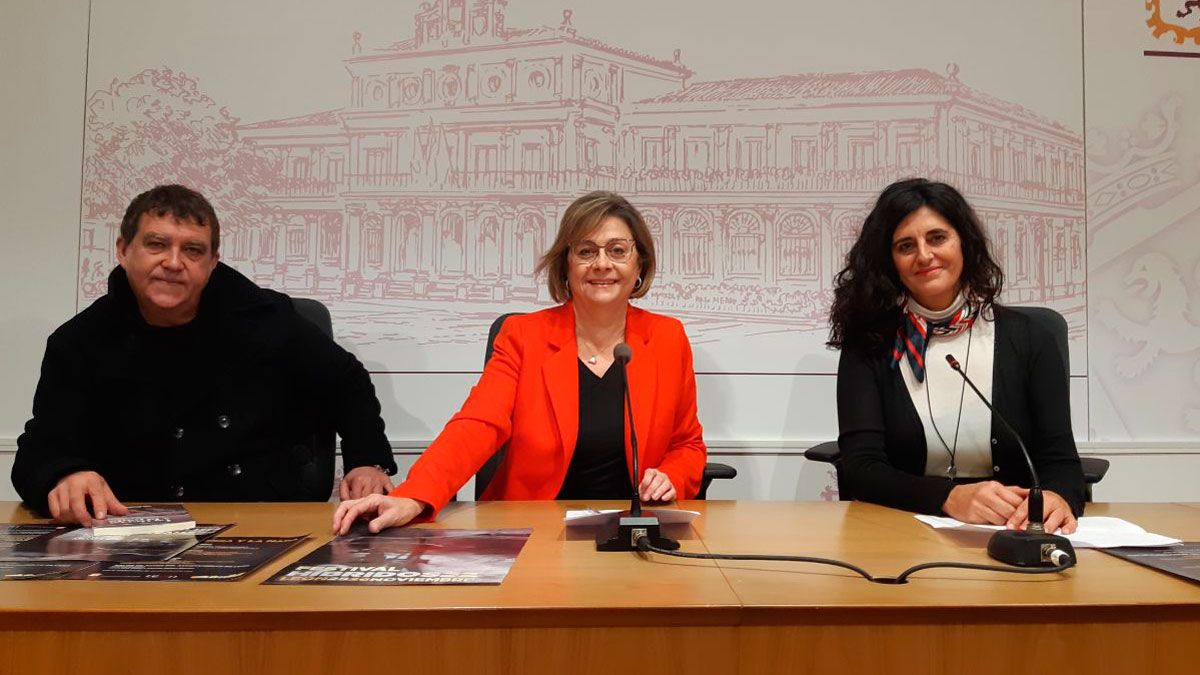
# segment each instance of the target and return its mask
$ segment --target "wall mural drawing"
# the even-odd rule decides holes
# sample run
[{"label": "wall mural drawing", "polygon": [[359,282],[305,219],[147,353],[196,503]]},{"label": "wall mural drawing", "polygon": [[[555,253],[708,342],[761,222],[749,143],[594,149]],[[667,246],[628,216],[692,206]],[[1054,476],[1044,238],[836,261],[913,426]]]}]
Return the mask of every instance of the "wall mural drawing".
[{"label": "wall mural drawing", "polygon": [[170,64],[149,66],[88,91],[79,285],[81,306],[103,293],[122,210],[132,195],[159,181],[183,181],[211,197],[223,219],[222,256],[258,283],[330,304],[338,331],[376,371],[478,370],[485,327],[500,312],[533,310],[550,302],[533,269],[567,204],[587,190],[604,189],[625,193],[643,210],[659,247],[659,277],[644,306],[683,318],[697,348],[698,371],[829,373],[837,359],[823,348],[832,282],[875,194],[894,179],[918,174],[957,185],[979,209],[1007,278],[1006,302],[1052,305],[1069,319],[1076,374],[1086,373],[1086,260],[1083,136],[1071,125],[973,88],[952,62],[941,72],[920,68],[810,72],[710,80],[690,69],[677,50],[665,58],[626,49],[619,40],[590,38],[568,9],[544,27],[507,26],[505,0],[439,0],[422,3],[395,43],[372,46],[358,33],[346,37],[344,107],[273,119],[245,120],[206,92],[204,83]]},{"label": "wall mural drawing", "polygon": [[[1200,261],[1187,241],[1200,217],[1200,155],[1187,147],[1182,120],[1188,120],[1183,92],[1168,92],[1141,114],[1131,126],[1113,129],[1089,128],[1088,170],[1089,174],[1088,216],[1092,329],[1088,349],[1104,358],[1096,360],[1090,373],[1092,406],[1110,412],[1093,416],[1092,440],[1121,440],[1152,437],[1177,438],[1200,433],[1200,313]],[[1121,411],[1138,410],[1139,401],[1156,400],[1161,404],[1133,416]],[[1172,392],[1170,403],[1160,400],[1164,392]]]}]

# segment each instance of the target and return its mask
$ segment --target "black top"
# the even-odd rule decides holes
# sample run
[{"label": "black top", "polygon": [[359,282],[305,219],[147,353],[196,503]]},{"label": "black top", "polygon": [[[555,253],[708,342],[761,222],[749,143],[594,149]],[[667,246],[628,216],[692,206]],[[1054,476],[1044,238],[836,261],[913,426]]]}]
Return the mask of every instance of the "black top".
[{"label": "black top", "polygon": [[88,469],[102,474],[121,501],[327,501],[333,486],[335,431],[341,435],[344,470],[376,464],[395,471],[371,377],[360,362],[296,312],[288,296],[261,288],[228,266],[219,263],[203,291],[196,319],[182,327],[158,328],[145,324],[123,270],[119,267],[110,275],[108,293],[55,331],[48,339],[31,418],[20,438],[11,477],[19,495],[33,508],[45,511],[47,494],[62,476]]},{"label": "black top", "polygon": [[[840,478],[853,498],[925,514],[942,514],[942,506],[955,484],[946,478],[924,476],[927,449],[924,428],[899,370],[891,367],[888,355],[842,350],[839,364],[837,384],[840,459],[838,469]],[[1058,494],[1069,503],[1075,515],[1082,515],[1085,499],[1085,485],[1071,427],[1068,374],[1052,333],[1025,315],[997,305],[992,397],[993,406],[1024,439],[1044,488]],[[1017,443],[993,415],[991,435],[994,480],[1007,485],[1030,486],[1030,473]]]},{"label": "black top", "polygon": [[622,377],[619,367],[614,364],[600,378],[580,360],[579,365],[579,422],[577,443],[557,499],[583,500],[596,499],[631,499],[632,489],[624,450],[625,420],[624,395]]}]

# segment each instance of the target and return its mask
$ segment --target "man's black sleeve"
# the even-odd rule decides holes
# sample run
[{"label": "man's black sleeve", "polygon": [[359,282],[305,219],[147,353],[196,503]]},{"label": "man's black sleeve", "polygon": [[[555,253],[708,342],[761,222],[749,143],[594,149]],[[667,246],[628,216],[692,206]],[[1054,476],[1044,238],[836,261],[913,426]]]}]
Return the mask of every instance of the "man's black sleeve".
[{"label": "man's black sleeve", "polygon": [[337,344],[312,323],[297,314],[293,314],[291,320],[290,359],[314,386],[322,412],[328,416],[340,438],[344,473],[361,466],[380,466],[392,476],[398,471],[385,433],[380,404],[368,371],[355,356]]},{"label": "man's black sleeve", "polygon": [[103,432],[83,428],[86,424],[86,393],[80,378],[88,371],[77,348],[72,348],[58,332],[48,338],[40,376],[33,402],[33,416],[27,423],[17,442],[18,447],[12,471],[12,484],[26,504],[44,514],[48,512],[47,496],[61,478],[74,472],[98,469],[98,462],[88,453],[85,434]]}]

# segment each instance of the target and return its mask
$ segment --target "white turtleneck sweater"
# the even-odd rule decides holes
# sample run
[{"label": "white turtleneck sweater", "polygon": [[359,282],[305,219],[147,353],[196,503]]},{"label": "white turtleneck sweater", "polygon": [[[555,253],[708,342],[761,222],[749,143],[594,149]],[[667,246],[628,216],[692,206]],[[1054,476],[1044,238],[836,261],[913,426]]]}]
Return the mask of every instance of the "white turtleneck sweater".
[{"label": "white turtleneck sweater", "polygon": [[[990,399],[992,391],[995,333],[995,323],[981,316],[976,319],[971,329],[951,337],[929,336],[925,359],[926,369],[924,382],[918,382],[906,358],[902,359],[899,366],[913,404],[924,428],[927,446],[925,475],[946,477],[950,466],[951,449],[955,450],[957,478],[985,478],[993,475],[991,440],[991,413],[946,361],[946,354],[953,354],[979,389]],[[966,299],[961,295],[948,309],[936,312],[925,308],[910,299],[907,307],[928,321],[944,320],[959,311]],[[958,431],[957,446],[955,442],[956,426]]]}]

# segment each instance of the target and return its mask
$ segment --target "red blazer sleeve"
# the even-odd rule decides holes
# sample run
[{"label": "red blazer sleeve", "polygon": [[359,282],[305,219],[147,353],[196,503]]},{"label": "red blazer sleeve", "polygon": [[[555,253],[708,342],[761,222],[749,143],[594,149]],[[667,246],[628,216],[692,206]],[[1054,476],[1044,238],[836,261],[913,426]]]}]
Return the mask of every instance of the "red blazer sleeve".
[{"label": "red blazer sleeve", "polygon": [[699,491],[707,458],[707,450],[702,435],[702,428],[697,416],[696,385],[691,347],[682,324],[676,320],[671,320],[670,342],[679,366],[672,371],[677,374],[676,381],[667,383],[659,389],[667,396],[674,395],[674,422],[669,444],[661,462],[657,468],[667,474],[681,499],[694,499]]},{"label": "red blazer sleeve", "polygon": [[455,414],[410,470],[405,481],[391,491],[390,496],[411,498],[430,506],[420,520],[432,520],[457,492],[511,436],[513,411],[522,356],[521,341],[517,336],[519,322],[506,320],[493,344],[493,355],[488,361],[478,382],[472,389],[460,411]]}]

